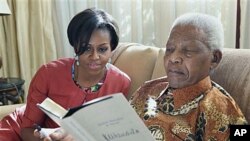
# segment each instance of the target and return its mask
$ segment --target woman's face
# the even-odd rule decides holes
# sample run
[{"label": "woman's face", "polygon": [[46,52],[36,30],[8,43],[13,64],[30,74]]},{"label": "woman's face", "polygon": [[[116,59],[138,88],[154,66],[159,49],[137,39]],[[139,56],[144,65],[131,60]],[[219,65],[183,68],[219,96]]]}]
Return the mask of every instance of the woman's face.
[{"label": "woman's face", "polygon": [[189,86],[197,83],[204,78],[208,76],[211,64],[212,57],[212,53],[205,43],[206,37],[202,30],[200,30],[192,26],[175,26],[171,32],[166,46],[166,50],[164,58],[165,72],[166,70],[167,77],[170,87],[177,88],[181,88]]},{"label": "woman's face", "polygon": [[88,45],[86,46],[87,48],[85,52],[79,56],[79,67],[83,69],[85,72],[86,73],[92,75],[96,75],[102,73],[104,69],[106,64],[111,56],[112,52],[111,51],[111,46],[110,42],[111,40],[110,36],[109,31],[100,29],[101,30],[95,30],[92,34]]}]

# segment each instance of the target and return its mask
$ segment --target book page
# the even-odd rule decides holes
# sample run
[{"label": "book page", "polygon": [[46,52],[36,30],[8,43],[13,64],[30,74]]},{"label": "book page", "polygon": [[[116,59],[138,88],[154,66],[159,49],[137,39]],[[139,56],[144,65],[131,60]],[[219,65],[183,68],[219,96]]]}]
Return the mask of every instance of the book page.
[{"label": "book page", "polygon": [[148,129],[131,106],[125,97],[121,94],[115,94],[108,97],[112,97],[110,98],[96,102],[79,110],[70,116],[63,119],[62,126],[64,129],[74,136],[77,141],[85,140],[92,141],[154,141],[153,137]]}]

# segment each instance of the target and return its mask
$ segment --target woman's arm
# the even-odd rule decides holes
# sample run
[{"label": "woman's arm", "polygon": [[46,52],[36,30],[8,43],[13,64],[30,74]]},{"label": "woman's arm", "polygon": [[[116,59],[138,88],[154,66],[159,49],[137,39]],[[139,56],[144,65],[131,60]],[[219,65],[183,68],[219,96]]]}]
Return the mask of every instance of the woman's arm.
[{"label": "woman's arm", "polygon": [[34,128],[33,125],[39,123],[39,125],[43,125],[43,124],[45,120],[45,115],[36,105],[37,103],[41,103],[46,97],[47,87],[45,84],[47,84],[47,80],[45,75],[47,75],[45,67],[41,67],[36,73],[32,80],[30,84],[29,91],[27,98],[27,101],[25,110],[22,116],[22,121],[20,127],[21,127],[20,131],[21,133],[20,134],[21,138],[25,141],[38,141],[41,139],[36,137],[34,135],[35,126]]}]

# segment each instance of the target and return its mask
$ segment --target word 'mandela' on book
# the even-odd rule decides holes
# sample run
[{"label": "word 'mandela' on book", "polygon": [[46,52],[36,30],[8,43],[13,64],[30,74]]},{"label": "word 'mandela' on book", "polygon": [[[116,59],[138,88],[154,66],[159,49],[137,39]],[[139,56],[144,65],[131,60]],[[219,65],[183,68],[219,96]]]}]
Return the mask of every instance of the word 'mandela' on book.
[{"label": "word 'mandela' on book", "polygon": [[250,125],[230,125],[230,141],[245,141],[249,140],[250,136]]},{"label": "word 'mandela' on book", "polygon": [[115,132],[103,134],[103,138],[104,137],[106,141],[116,140],[117,138],[121,138],[125,136],[130,136],[136,134],[138,134],[140,131],[136,129],[131,128],[131,129],[126,131],[122,131],[115,133]]}]

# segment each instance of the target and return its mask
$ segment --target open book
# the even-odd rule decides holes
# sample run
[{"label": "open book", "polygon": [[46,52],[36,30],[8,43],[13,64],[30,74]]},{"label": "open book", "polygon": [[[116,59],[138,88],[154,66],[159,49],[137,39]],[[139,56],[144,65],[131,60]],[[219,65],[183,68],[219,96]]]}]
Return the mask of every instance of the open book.
[{"label": "open book", "polygon": [[64,129],[72,135],[78,141],[154,141],[153,137],[148,129],[131,106],[123,94],[117,92],[117,94],[101,97],[88,102],[78,107],[67,110],[63,108],[59,105],[47,97],[41,104],[37,104],[39,108],[43,111],[52,119]]}]

